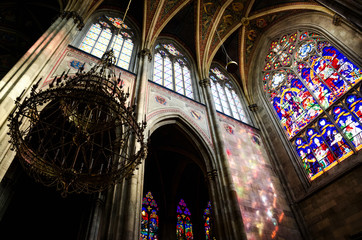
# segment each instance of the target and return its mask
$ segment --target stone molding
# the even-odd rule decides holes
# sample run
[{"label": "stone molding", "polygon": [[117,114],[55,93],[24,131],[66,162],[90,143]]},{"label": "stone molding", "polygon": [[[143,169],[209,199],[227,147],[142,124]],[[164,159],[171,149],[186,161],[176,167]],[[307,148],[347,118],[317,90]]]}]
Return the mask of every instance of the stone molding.
[{"label": "stone molding", "polygon": [[138,56],[141,58],[147,57],[148,55],[148,59],[150,63],[152,59],[152,55],[150,50],[148,49],[143,49],[139,51]]},{"label": "stone molding", "polygon": [[205,79],[199,81],[200,86],[203,87],[210,87],[211,85],[209,78],[205,78]]},{"label": "stone molding", "polygon": [[65,11],[61,13],[60,16],[63,19],[68,19],[72,18],[73,19],[75,24],[77,24],[77,27],[80,32],[84,26],[84,21],[82,17],[75,11]]}]

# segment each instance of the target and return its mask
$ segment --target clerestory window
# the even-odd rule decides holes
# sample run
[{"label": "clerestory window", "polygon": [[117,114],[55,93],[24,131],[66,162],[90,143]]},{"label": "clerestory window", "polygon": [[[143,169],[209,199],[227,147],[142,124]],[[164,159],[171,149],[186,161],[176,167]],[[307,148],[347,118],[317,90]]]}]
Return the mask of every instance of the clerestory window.
[{"label": "clerestory window", "polygon": [[96,22],[92,25],[84,38],[80,44],[78,48],[99,58],[101,58],[105,51],[113,49],[116,59],[116,65],[125,69],[129,70],[131,60],[133,52],[134,46],[134,34],[131,28],[127,25],[120,18],[105,16],[103,16],[98,18]]},{"label": "clerestory window", "polygon": [[156,45],[154,59],[153,81],[161,85],[178,93],[193,99],[194,97],[194,93],[193,89],[192,82],[191,66],[189,61],[186,56],[177,49],[174,44],[170,43],[160,43]]},{"label": "clerestory window", "polygon": [[234,85],[230,79],[217,67],[215,66],[210,69],[209,75],[211,84],[211,89],[215,105],[217,111],[219,111],[236,119],[244,122],[249,123],[245,110],[240,98]]}]

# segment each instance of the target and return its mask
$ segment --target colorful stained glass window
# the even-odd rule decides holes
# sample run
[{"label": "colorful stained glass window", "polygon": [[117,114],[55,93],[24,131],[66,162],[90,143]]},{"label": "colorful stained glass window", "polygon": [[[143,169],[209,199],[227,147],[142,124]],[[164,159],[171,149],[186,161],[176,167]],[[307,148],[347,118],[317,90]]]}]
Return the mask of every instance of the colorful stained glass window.
[{"label": "colorful stained glass window", "polygon": [[194,98],[193,93],[191,73],[191,68],[186,57],[171,43],[166,44],[162,43],[163,44],[158,44],[155,48],[154,68],[153,73],[153,81],[182,95],[184,95],[190,98]]},{"label": "colorful stained glass window", "polygon": [[212,238],[211,220],[212,216],[211,215],[211,201],[209,201],[207,206],[205,210],[204,211],[204,216],[203,214],[204,221],[205,239],[207,240],[211,240]]},{"label": "colorful stained glass window", "polygon": [[360,69],[325,39],[316,33],[307,31],[295,31],[271,42],[269,53],[265,59],[265,65],[263,73],[263,87],[268,100],[273,107],[282,127],[284,128],[286,135],[293,143],[308,177],[312,180],[319,176],[335,165],[362,148],[362,94],[355,90],[361,84],[362,74]]},{"label": "colorful stained glass window", "polygon": [[116,60],[116,65],[125,69],[129,69],[131,59],[133,51],[134,45],[132,38],[133,34],[131,29],[119,18],[115,18],[107,16],[103,16],[98,19],[97,22],[92,25],[78,48],[97,57],[101,58],[105,51],[113,49],[115,54]]},{"label": "colorful stained glass window", "polygon": [[341,106],[337,106],[335,107],[334,107],[332,112],[333,112],[334,119],[342,130],[344,134],[353,144],[356,148],[358,150],[362,148],[362,129],[361,122],[357,121],[357,119],[348,111]]},{"label": "colorful stained glass window", "polygon": [[229,79],[217,66],[210,69],[209,75],[211,82],[211,90],[213,97],[215,105],[217,111],[219,111],[236,119],[244,122],[249,123],[246,113],[242,104],[240,98],[236,92],[233,83]]},{"label": "colorful stained glass window", "polygon": [[148,192],[144,198],[143,199],[141,217],[142,217],[141,222],[141,233],[140,240],[155,240],[159,239],[158,236],[158,226],[159,222],[158,213],[158,207],[156,202],[151,192]]},{"label": "colorful stained glass window", "polygon": [[179,240],[189,240],[193,239],[193,234],[191,218],[191,213],[187,207],[185,201],[181,199],[177,207],[177,216],[176,235],[176,239]]}]

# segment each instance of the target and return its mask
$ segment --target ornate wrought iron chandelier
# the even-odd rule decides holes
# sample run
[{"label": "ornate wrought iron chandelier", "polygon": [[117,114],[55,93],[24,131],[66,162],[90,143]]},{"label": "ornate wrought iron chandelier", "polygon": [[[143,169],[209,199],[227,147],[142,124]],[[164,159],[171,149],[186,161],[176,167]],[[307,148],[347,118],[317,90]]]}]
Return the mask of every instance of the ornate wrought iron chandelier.
[{"label": "ornate wrought iron chandelier", "polygon": [[16,101],[17,108],[9,115],[11,143],[16,150],[21,163],[27,172],[37,181],[47,186],[55,186],[61,191],[63,196],[73,192],[82,193],[91,193],[104,190],[130,174],[146,155],[147,150],[143,134],[147,122],[137,123],[134,112],[135,106],[126,106],[126,101],[130,94],[123,91],[120,77],[116,77],[112,68],[115,60],[112,50],[105,53],[99,63],[94,66],[90,71],[84,72],[82,67],[73,77],[63,73],[60,77],[56,77],[46,90],[38,90],[39,81],[31,89],[30,97],[26,97],[21,104],[19,96]]}]

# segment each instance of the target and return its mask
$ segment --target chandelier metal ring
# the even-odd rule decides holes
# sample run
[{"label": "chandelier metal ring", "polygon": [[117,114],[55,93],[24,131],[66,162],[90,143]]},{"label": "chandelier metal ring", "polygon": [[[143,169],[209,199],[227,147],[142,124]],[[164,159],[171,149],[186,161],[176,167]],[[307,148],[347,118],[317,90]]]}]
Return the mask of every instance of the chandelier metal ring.
[{"label": "chandelier metal ring", "polygon": [[[79,72],[73,77],[64,75],[54,80],[56,86],[51,86],[46,91],[37,90],[37,84],[34,85],[29,98],[25,98],[22,104],[18,102],[16,111],[9,116],[11,142],[18,154],[21,163],[25,169],[33,178],[47,186],[56,186],[65,195],[72,192],[79,192],[91,193],[103,190],[132,173],[136,167],[146,155],[146,145],[143,134],[146,124],[145,122],[137,123],[134,112],[134,107],[125,105],[129,95],[119,86],[120,78],[116,79],[109,63],[113,59],[106,55],[98,66],[94,67],[87,73]],[[136,150],[130,147],[133,141],[138,142]]]}]

